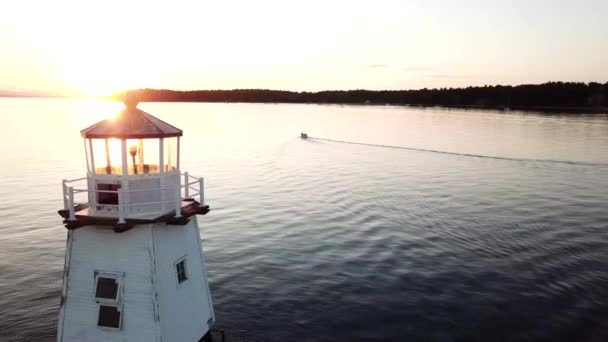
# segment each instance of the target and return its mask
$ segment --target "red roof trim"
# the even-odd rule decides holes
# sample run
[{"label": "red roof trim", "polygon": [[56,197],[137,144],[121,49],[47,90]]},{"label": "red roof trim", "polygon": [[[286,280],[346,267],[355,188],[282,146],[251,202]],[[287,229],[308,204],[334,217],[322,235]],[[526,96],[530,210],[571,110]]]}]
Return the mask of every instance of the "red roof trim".
[{"label": "red roof trim", "polygon": [[176,137],[180,137],[184,134],[180,133],[168,134],[162,134],[129,134],[115,135],[107,134],[109,135],[97,134],[82,134],[83,137],[89,139],[103,139],[107,138],[128,139],[144,139],[161,138]]},{"label": "red roof trim", "polygon": [[131,139],[161,138],[164,137],[178,137],[183,135],[183,131],[147,113],[135,108],[131,109],[127,108],[121,112],[117,119],[109,120],[107,119],[99,122],[81,131],[81,135],[86,138],[101,139],[108,138]]}]

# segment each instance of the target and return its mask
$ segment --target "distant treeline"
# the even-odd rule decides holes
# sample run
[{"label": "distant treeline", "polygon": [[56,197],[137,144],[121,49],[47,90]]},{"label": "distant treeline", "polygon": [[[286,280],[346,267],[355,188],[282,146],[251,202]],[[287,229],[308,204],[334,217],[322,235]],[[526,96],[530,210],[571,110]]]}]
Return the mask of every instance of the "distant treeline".
[{"label": "distant treeline", "polygon": [[[140,101],[147,102],[243,102],[353,104],[384,104],[457,107],[556,110],[593,112],[608,112],[608,83],[598,83],[550,82],[536,85],[496,86],[407,90],[383,90],[379,91],[365,90],[301,92],[260,89],[212,90],[181,91],[158,89],[144,89],[136,90]],[[122,94],[115,94],[116,98]]]}]

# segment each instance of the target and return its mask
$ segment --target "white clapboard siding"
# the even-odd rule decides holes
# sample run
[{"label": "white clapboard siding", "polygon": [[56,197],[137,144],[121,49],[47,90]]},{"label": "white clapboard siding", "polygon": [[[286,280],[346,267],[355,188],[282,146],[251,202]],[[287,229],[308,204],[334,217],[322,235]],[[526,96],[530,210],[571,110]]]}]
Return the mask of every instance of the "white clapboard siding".
[{"label": "white clapboard siding", "polygon": [[[186,226],[168,225],[161,223],[139,225],[123,233],[115,233],[112,229],[88,226],[72,231],[68,247],[66,290],[60,318],[60,333],[57,339],[61,342],[125,342],[153,341],[188,342],[198,341],[209,329],[214,320],[214,316],[202,252],[197,218],[193,216]],[[123,274],[122,307],[122,329],[97,327],[99,305],[95,300],[95,271]],[[187,280],[178,284],[175,263],[186,257]]]},{"label": "white clapboard siding", "polygon": [[[166,229],[158,229],[154,231],[158,277],[160,317],[163,341],[189,342],[196,341],[202,337],[201,333],[209,330],[208,322],[214,320],[213,312],[210,299],[210,294],[202,257],[198,226],[194,216],[187,225],[182,227],[174,227]],[[175,263],[185,257],[188,279],[180,284],[177,278]]]},{"label": "white clapboard siding", "polygon": [[[72,237],[70,261],[66,298],[64,304],[63,341],[68,342],[109,341],[158,341],[158,323],[154,318],[154,304],[152,299],[155,292],[151,281],[152,271],[151,257],[149,247],[151,239],[151,228],[142,226],[121,234],[116,233],[106,227],[102,228],[87,226],[74,231]],[[97,327],[99,305],[94,299],[95,271],[124,273],[122,297],[123,308],[121,330]]]}]

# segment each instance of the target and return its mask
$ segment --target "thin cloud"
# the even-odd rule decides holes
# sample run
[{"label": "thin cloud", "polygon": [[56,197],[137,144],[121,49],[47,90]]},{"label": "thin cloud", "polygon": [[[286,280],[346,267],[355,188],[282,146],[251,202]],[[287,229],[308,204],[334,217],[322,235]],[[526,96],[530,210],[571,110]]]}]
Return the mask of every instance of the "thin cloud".
[{"label": "thin cloud", "polygon": [[431,68],[427,67],[405,67],[401,69],[403,70],[401,71],[408,72],[415,72],[428,71],[432,70]]},{"label": "thin cloud", "polygon": [[380,68],[390,68],[391,66],[392,65],[384,64],[373,64],[365,66],[367,68],[371,68],[375,69]]},{"label": "thin cloud", "polygon": [[431,78],[459,78],[468,77],[463,75],[449,74],[429,74],[425,76]]}]

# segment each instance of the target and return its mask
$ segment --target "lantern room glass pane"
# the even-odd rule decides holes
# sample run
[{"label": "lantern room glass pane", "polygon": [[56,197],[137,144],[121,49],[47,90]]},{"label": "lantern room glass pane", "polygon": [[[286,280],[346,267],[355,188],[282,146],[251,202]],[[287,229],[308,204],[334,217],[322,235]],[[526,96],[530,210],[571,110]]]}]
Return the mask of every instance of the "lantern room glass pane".
[{"label": "lantern room glass pane", "polygon": [[89,155],[89,161],[94,160],[96,174],[105,174],[122,175],[121,141],[118,139],[111,138],[109,139],[92,139],[92,154]]},{"label": "lantern room glass pane", "polygon": [[178,137],[172,137],[170,138],[164,138],[164,162],[165,172],[173,171],[177,169],[178,144]]},{"label": "lantern room glass pane", "polygon": [[85,150],[87,163],[87,171],[89,172],[93,172],[93,162],[91,158],[91,152],[90,148],[89,139],[84,139]]},{"label": "lantern room glass pane", "polygon": [[159,139],[127,139],[127,159],[128,171],[129,175],[159,173]]},{"label": "lantern room glass pane", "polygon": [[147,167],[148,173],[159,173],[159,157],[160,159],[159,140],[161,139],[143,139],[143,159],[144,165],[148,165]]}]

